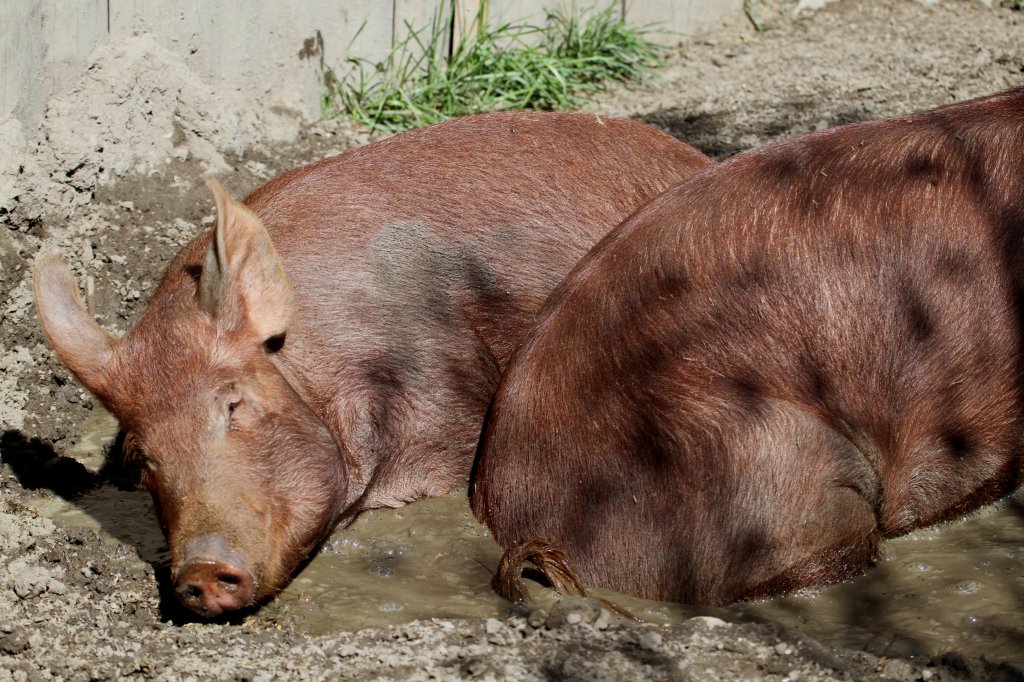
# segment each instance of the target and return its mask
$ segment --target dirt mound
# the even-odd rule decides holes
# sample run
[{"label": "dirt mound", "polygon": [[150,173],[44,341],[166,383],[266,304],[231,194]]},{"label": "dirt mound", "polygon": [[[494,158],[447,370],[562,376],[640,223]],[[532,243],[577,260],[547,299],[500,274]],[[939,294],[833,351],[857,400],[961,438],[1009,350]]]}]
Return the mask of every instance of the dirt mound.
[{"label": "dirt mound", "polygon": [[25,150],[11,156],[2,172],[0,207],[7,222],[20,228],[45,214],[68,217],[90,200],[96,187],[129,174],[149,174],[161,170],[173,160],[196,159],[202,168],[214,171],[230,170],[223,153],[241,153],[248,148],[295,139],[300,123],[290,116],[270,111],[249,100],[244,93],[215,91],[187,67],[182,57],[158,45],[150,35],[141,35],[120,43],[101,46],[93,53],[86,75],[77,85],[53,98],[47,106],[39,138],[30,146],[14,122],[5,123],[1,139],[13,150]]}]

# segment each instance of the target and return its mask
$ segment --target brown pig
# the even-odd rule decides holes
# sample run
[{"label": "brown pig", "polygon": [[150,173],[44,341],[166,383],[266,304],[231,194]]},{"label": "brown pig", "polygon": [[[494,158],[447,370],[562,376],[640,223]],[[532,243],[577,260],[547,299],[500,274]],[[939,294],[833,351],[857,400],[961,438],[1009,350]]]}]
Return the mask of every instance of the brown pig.
[{"label": "brown pig", "polygon": [[516,112],[467,117],[411,132],[286,173],[236,203],[215,181],[210,183],[218,209],[215,229],[194,239],[174,259],[135,328],[118,340],[99,327],[81,305],[73,275],[57,256],[43,255],[33,276],[37,310],[46,339],[75,376],[117,416],[126,434],[126,454],[139,459],[171,549],[174,586],[183,604],[205,617],[260,602],[277,593],[326,534],[367,508],[401,505],[422,496],[442,495],[467,481],[484,414],[510,351],[551,289],[604,233],[667,186],[711,164],[707,156],[638,122],[585,115]]},{"label": "brown pig", "polygon": [[582,582],[650,598],[717,605],[845,579],[869,568],[878,559],[878,541],[964,514],[1011,491],[1021,482],[1024,387],[1024,88],[901,118],[843,126],[744,153],[678,184],[633,215],[598,244],[554,291],[508,364],[489,414],[472,485],[472,508],[510,555],[545,563],[547,554],[566,559]]}]

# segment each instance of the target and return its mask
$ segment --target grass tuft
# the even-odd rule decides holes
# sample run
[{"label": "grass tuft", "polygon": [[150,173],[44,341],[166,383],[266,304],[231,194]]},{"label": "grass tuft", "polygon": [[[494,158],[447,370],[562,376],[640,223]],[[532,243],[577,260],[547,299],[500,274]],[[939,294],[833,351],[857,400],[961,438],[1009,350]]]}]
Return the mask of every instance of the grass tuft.
[{"label": "grass tuft", "polygon": [[451,0],[446,11],[429,27],[414,29],[407,24],[408,35],[379,63],[356,57],[348,59],[349,69],[327,98],[327,113],[344,114],[373,129],[393,131],[428,125],[456,116],[505,109],[566,109],[578,105],[585,94],[602,90],[609,81],[642,81],[652,77],[654,68],[661,64],[657,46],[643,38],[646,32],[626,26],[614,7],[578,14],[550,12],[542,26],[514,22],[490,28],[486,25],[487,3],[483,2],[474,22],[476,32],[468,32],[447,50],[456,0]]}]

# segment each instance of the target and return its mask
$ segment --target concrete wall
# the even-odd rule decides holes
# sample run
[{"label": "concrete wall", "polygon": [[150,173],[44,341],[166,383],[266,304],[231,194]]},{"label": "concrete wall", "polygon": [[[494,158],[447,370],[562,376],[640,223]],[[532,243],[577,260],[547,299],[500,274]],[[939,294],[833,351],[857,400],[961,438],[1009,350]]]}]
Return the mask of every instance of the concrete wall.
[{"label": "concrete wall", "polygon": [[[0,123],[13,116],[30,137],[37,128],[49,97],[67,88],[85,75],[90,53],[98,46],[150,32],[160,44],[184,56],[189,66],[214,88],[237,88],[267,103],[296,110],[309,119],[317,117],[322,89],[321,64],[336,68],[351,54],[379,60],[404,33],[406,20],[416,27],[428,25],[447,0],[335,0],[307,1],[255,0],[243,3],[212,0],[8,0],[0,27]],[[627,21],[639,25],[657,22],[677,34],[662,36],[667,43],[709,29],[728,17],[741,16],[743,0],[617,0],[625,9]],[[542,18],[545,7],[573,5],[574,0],[490,0],[490,23]],[[473,17],[482,0],[459,0],[462,16]],[[589,0],[577,0],[581,7]]]},{"label": "concrete wall", "polygon": [[41,118],[45,104],[51,94],[62,90],[83,75],[87,58],[94,48],[108,40],[107,21],[107,0],[76,0],[70,3],[59,0],[16,0],[4,3],[4,20],[0,22],[0,122],[12,115],[28,130],[34,129]]}]

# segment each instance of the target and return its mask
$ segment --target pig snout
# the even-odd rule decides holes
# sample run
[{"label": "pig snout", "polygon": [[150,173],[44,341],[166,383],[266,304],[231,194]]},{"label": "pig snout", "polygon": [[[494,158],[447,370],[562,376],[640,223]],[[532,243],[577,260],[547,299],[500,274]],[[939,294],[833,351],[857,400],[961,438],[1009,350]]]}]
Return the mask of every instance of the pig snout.
[{"label": "pig snout", "polygon": [[245,567],[244,562],[237,554],[229,549],[221,536],[212,534],[193,539],[187,546],[184,560],[174,580],[176,594],[183,605],[201,616],[210,617],[251,605],[255,595],[255,581],[251,572]]}]

